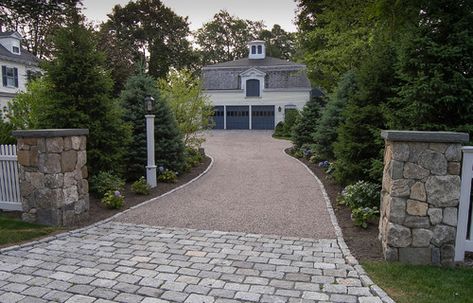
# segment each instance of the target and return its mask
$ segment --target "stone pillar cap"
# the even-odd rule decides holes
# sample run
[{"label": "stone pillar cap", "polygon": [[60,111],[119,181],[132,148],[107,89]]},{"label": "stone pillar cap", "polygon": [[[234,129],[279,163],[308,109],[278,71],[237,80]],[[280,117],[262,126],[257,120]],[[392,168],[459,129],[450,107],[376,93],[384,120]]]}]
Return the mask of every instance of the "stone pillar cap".
[{"label": "stone pillar cap", "polygon": [[35,129],[33,130],[20,130],[12,131],[12,136],[19,138],[24,137],[57,137],[76,136],[89,135],[89,129]]},{"label": "stone pillar cap", "polygon": [[469,142],[469,134],[461,132],[432,131],[411,131],[389,130],[381,130],[381,137],[389,141],[425,142],[444,143],[462,143]]}]

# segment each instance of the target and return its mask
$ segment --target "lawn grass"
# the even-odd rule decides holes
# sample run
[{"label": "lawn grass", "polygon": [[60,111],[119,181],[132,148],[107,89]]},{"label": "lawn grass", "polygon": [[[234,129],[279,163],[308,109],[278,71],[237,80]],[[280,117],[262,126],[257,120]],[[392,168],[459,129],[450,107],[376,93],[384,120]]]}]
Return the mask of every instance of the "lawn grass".
[{"label": "lawn grass", "polygon": [[34,224],[29,223],[18,220],[4,215],[0,215],[0,246],[4,246],[8,244],[14,244],[28,240],[47,235],[58,230],[58,228]]},{"label": "lawn grass", "polygon": [[363,262],[363,266],[373,281],[386,291],[396,302],[401,303],[431,303],[440,302],[444,303],[453,302],[457,303],[464,302],[473,302],[473,268],[449,268],[429,266],[415,266],[396,263],[378,262]]}]

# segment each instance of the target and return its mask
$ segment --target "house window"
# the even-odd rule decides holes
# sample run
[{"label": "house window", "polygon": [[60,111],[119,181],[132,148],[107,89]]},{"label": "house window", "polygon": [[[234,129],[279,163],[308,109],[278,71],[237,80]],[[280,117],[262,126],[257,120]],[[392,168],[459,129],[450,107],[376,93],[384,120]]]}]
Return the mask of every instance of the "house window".
[{"label": "house window", "polygon": [[6,87],[14,87],[18,88],[18,69],[5,66],[2,66],[2,74],[3,86]]},{"label": "house window", "polygon": [[260,81],[255,79],[251,79],[246,81],[246,96],[249,97],[259,97],[260,95]]},{"label": "house window", "polygon": [[251,48],[251,50],[252,54],[256,54],[256,47],[254,44]]},{"label": "house window", "polygon": [[258,54],[262,54],[262,46],[260,45],[258,45],[257,49],[258,47]]},{"label": "house window", "polygon": [[19,54],[20,52],[20,48],[16,46],[13,46],[12,48],[12,52],[16,54]]}]

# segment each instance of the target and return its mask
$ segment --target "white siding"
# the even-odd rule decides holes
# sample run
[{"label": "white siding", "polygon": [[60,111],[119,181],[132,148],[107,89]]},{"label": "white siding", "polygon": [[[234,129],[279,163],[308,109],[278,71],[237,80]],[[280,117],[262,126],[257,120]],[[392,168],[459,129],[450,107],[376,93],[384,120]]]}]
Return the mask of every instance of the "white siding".
[{"label": "white siding", "polygon": [[3,84],[1,72],[1,68],[0,70],[0,110],[4,108],[7,104],[11,97],[4,97],[1,93],[14,94],[18,93],[18,92],[26,90],[27,76],[27,70],[37,71],[41,70],[35,66],[28,66],[24,64],[19,63],[0,59],[0,66],[5,66],[18,69],[18,88],[14,87],[4,87]]},{"label": "white siding", "polygon": [[[304,91],[271,91],[263,90],[262,97],[252,97],[246,98],[243,90],[238,91],[204,91],[209,97],[214,106],[233,105],[275,105],[275,125],[279,122],[284,120],[284,109],[286,105],[295,105],[300,111],[310,98],[310,90]],[[281,107],[281,112],[278,111],[278,107]]]}]

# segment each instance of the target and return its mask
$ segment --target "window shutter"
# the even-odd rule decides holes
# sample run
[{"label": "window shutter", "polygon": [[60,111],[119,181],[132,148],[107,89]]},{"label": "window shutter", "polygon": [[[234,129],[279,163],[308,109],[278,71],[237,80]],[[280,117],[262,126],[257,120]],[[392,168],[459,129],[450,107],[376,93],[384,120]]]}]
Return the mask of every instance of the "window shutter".
[{"label": "window shutter", "polygon": [[6,70],[6,66],[2,66],[2,76],[3,86],[6,87],[7,85],[7,79]]},{"label": "window shutter", "polygon": [[18,78],[18,69],[16,68],[14,68],[14,79],[15,87],[17,88],[19,87]]}]

